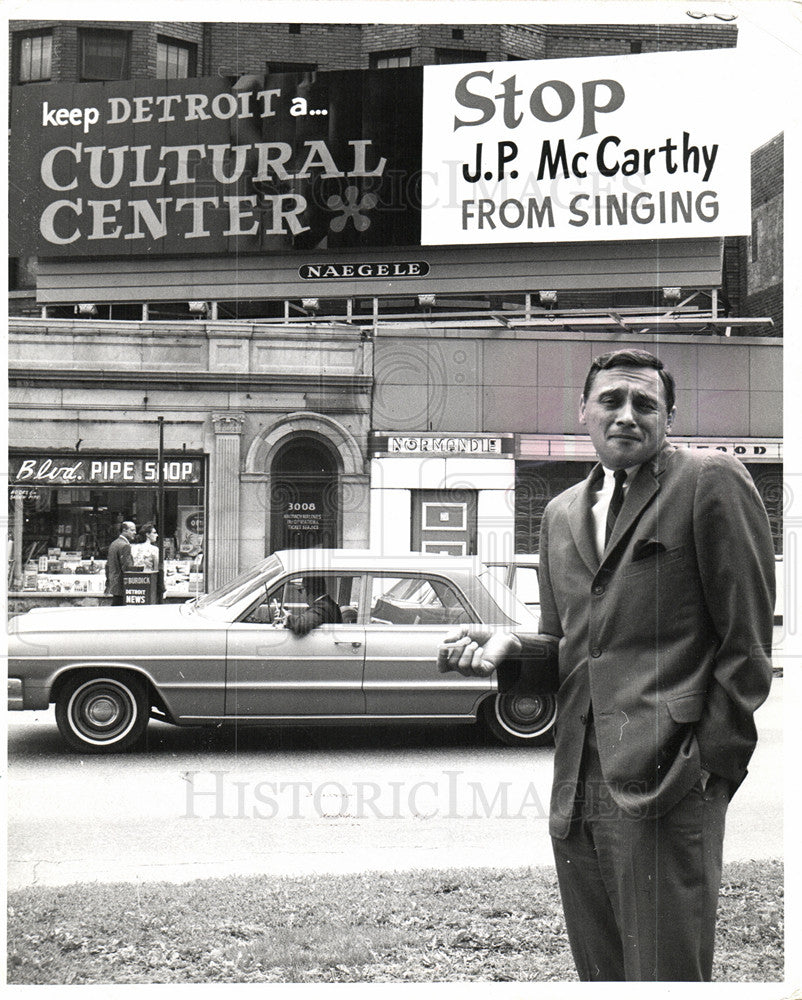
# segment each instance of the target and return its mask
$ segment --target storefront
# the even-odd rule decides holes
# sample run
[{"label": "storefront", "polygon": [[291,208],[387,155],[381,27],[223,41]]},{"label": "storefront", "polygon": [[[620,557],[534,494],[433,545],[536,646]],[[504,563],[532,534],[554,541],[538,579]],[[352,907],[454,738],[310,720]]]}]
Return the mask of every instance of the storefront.
[{"label": "storefront", "polygon": [[[46,603],[104,603],[106,552],[111,541],[119,535],[121,521],[132,521],[138,526],[159,523],[159,472],[157,459],[151,454],[66,451],[12,452],[10,458],[8,595],[22,606]],[[204,590],[204,539],[206,519],[206,459],[203,455],[186,452],[165,455],[163,464],[164,524],[163,544],[165,599],[183,600]]]},{"label": "storefront", "polygon": [[[590,439],[584,436],[535,434],[463,435],[392,433],[371,434],[372,471],[371,506],[371,543],[387,551],[416,551],[477,554],[487,561],[509,558],[510,554],[538,552],[541,519],[548,501],[586,477],[597,460]],[[777,556],[782,556],[782,445],[780,439],[689,438],[680,436],[670,439],[678,447],[721,451],[739,458],[752,477],[768,513]]]},{"label": "storefront", "polygon": [[457,555],[479,555],[487,561],[509,557],[513,551],[513,505],[515,477],[513,434],[468,434],[462,435],[395,433],[371,434],[371,545],[387,552],[419,551]]}]

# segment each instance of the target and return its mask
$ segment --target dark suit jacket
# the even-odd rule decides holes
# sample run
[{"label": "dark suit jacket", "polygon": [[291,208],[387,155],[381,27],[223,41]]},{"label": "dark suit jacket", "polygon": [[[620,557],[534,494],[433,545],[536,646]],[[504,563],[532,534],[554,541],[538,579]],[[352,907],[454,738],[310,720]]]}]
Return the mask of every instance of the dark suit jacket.
[{"label": "dark suit jacket", "polygon": [[342,623],[341,610],[334,600],[326,594],[317,599],[305,610],[296,615],[289,615],[285,626],[290,629],[297,635],[305,635],[322,624],[331,623]]},{"label": "dark suit jacket", "polygon": [[106,592],[118,596],[124,594],[124,583],[123,574],[132,564],[131,547],[129,541],[121,534],[110,544],[107,555],[106,568]]},{"label": "dark suit jacket", "polygon": [[729,779],[734,788],[742,781],[757,738],[752,715],[768,694],[772,674],[770,660],[774,597],[774,555],[767,515],[750,477],[739,461],[721,453],[680,449],[668,444],[636,473],[601,561],[596,554],[590,511],[598,465],[587,479],[550,502],[543,518],[540,552],[541,631],[560,637],[558,711],[550,830],[553,836],[564,837],[568,832],[588,720],[592,711],[603,775],[619,805],[640,817],[662,815],[694,786],[703,768]]}]

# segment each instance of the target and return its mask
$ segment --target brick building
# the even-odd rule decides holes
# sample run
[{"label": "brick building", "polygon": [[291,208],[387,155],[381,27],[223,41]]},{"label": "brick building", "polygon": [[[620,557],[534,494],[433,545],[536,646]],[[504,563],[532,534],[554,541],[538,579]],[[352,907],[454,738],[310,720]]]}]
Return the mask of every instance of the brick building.
[{"label": "brick building", "polygon": [[273,72],[280,66],[324,71],[412,66],[441,63],[553,58],[731,47],[736,45],[737,27],[729,24],[650,25],[502,25],[252,23],[26,20],[10,22],[10,60],[13,85],[44,81],[67,82],[121,78],[139,79],[156,78],[162,67],[170,66],[171,77]]},{"label": "brick building", "polygon": [[747,314],[772,317],[771,335],[783,337],[783,289],[784,173],[783,168],[784,138],[781,133],[756,150],[752,157],[752,232],[745,242],[744,253],[746,259],[741,269],[745,282],[743,293],[744,310]]}]

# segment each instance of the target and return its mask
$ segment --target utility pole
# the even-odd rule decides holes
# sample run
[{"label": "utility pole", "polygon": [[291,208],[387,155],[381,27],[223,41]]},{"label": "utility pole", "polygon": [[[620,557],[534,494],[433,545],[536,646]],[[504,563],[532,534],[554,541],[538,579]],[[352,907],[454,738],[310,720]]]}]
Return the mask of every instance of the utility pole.
[{"label": "utility pole", "polygon": [[156,589],[156,602],[162,604],[164,588],[164,533],[165,511],[164,474],[164,417],[159,415],[158,420],[159,435],[158,440],[158,491],[157,524],[158,571]]}]

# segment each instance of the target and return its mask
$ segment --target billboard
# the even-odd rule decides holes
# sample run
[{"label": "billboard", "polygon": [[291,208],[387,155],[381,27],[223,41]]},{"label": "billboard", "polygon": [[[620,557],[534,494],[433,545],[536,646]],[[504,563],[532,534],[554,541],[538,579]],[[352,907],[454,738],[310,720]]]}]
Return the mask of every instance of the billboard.
[{"label": "billboard", "polygon": [[42,257],[253,253],[420,244],[419,201],[422,69],[401,70],[353,71],[161,81],[150,80],[15,88],[12,95],[10,155],[11,254],[35,253]]},{"label": "billboard", "polygon": [[749,149],[743,134],[734,49],[606,57],[425,67],[424,74],[422,237],[423,244],[476,244],[559,241],[563,242],[738,235],[750,232]]},{"label": "billboard", "polygon": [[10,160],[11,254],[47,257],[267,253],[345,248],[706,237],[749,232],[749,152],[739,130],[734,51],[722,50],[609,57],[430,66],[419,68],[105,83],[16,87],[12,94]]}]

